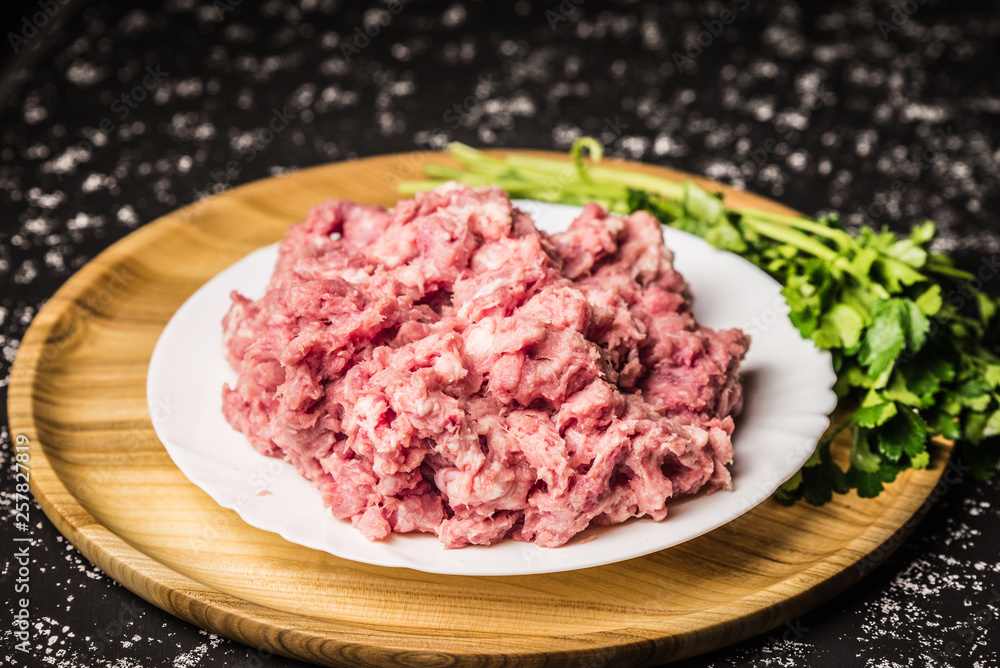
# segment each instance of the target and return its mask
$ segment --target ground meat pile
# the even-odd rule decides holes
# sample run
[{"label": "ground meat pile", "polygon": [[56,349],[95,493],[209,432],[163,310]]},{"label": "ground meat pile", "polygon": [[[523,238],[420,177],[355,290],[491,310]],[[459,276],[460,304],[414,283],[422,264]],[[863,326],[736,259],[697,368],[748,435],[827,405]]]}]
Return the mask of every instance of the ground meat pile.
[{"label": "ground meat pile", "polygon": [[236,293],[223,323],[226,358],[239,375],[234,387],[223,388],[224,417],[260,452],[288,461],[319,488],[334,517],[347,519],[370,540],[384,540],[393,532],[434,532],[448,548],[493,544],[507,537],[548,547],[560,546],[590,526],[616,524],[636,516],[664,520],[669,501],[696,492],[730,488],[733,421],[743,402],[737,370],[750,342],[740,330],[716,331],[700,327],[692,316],[687,285],[674,269],[657,221],[642,211],[623,218],[589,204],[566,232],[550,236],[537,230],[528,214],[513,207],[504,191],[449,183],[388,210],[341,200],[323,203],[289,231],[265,296],[255,302]]}]

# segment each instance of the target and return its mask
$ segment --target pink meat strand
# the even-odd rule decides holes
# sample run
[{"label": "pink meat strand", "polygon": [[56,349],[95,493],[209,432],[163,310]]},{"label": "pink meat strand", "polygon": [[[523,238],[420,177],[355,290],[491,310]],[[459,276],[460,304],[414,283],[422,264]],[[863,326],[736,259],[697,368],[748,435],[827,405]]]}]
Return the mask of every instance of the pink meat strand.
[{"label": "pink meat strand", "polygon": [[223,326],[226,358],[238,375],[235,387],[223,387],[224,416],[260,453],[283,458],[320,489],[333,516],[348,520],[370,540],[384,540],[393,532],[434,532],[448,548],[493,544],[507,537],[556,548],[591,526],[616,524],[637,516],[664,520],[671,499],[731,487],[733,419],[743,406],[738,370],[750,341],[739,329],[717,331],[699,326],[692,314],[688,286],[674,267],[657,221],[642,211],[620,218],[591,203],[564,233],[549,235],[536,229],[529,215],[513,207],[504,191],[449,183],[388,210],[342,200],[323,203],[288,231],[265,296],[255,302],[234,292]]}]

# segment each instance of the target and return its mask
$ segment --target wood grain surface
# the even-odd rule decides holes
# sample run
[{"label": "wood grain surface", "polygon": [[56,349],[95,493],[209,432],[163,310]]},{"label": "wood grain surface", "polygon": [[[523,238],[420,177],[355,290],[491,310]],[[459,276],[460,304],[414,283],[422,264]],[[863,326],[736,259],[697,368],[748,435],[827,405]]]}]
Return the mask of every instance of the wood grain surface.
[{"label": "wood grain surface", "polygon": [[[770,500],[728,525],[676,547],[622,563],[565,573],[510,577],[455,577],[355,563],[297,545],[243,523],[233,511],[221,508],[179,472],[154,434],[152,421],[170,413],[168,405],[149,412],[145,396],[146,369],[155,342],[172,313],[203,283],[253,250],[276,241],[316,203],[333,197],[392,206],[399,180],[417,178],[425,160],[447,162],[439,153],[414,153],[383,156],[323,166],[253,183],[196,203],[140,228],[87,264],[65,284],[35,317],[15,359],[9,396],[10,432],[30,441],[31,488],[48,517],[91,561],[138,595],[184,620],[251,646],[321,664],[352,666],[543,666],[652,665],[701,653],[769,630],[809,610],[850,586],[897,548],[932,500],[951,448],[938,443],[928,470],[906,472],[875,501],[845,495],[820,508],[801,504],[786,508]],[[726,192],[729,204],[789,212],[765,199],[701,181]],[[687,175],[651,166],[619,163],[679,180]]]}]

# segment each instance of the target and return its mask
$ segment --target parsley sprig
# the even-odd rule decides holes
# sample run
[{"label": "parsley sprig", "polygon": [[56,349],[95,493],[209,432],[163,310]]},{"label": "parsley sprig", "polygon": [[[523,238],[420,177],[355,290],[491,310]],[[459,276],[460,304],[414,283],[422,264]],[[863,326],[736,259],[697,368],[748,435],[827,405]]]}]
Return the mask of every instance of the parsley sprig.
[{"label": "parsley sprig", "polygon": [[[575,141],[569,162],[520,155],[497,158],[456,142],[448,148],[461,167],[426,164],[428,180],[401,183],[400,192],[411,193],[451,180],[477,185],[499,185],[515,197],[574,204],[597,202],[618,213],[646,210],[663,223],[699,236],[718,247],[741,255],[781,282],[792,322],[804,337],[831,353],[837,375],[836,389],[844,417],[821,441],[802,469],[779,489],[776,498],[787,503],[802,498],[817,505],[854,488],[860,497],[874,497],[903,470],[929,465],[928,441],[937,436],[955,441],[964,465],[978,478],[991,477],[1000,459],[1000,359],[993,353],[1000,339],[1000,300],[970,286],[976,276],[956,268],[948,256],[930,249],[937,230],[930,220],[914,226],[907,237],[863,227],[855,234],[845,229],[836,213],[813,219],[726,206],[721,194],[710,193],[692,181],[678,183],[647,173],[601,166],[601,143],[588,137]],[[846,429],[851,435],[850,460],[845,469],[830,453],[834,436]]]}]

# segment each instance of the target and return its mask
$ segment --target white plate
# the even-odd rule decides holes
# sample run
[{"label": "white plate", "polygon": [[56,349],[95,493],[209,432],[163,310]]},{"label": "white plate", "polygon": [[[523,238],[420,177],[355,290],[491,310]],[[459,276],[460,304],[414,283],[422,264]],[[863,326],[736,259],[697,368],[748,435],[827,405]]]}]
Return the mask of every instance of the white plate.
[{"label": "white plate", "polygon": [[[837,402],[832,387],[835,379],[830,356],[802,338],[789,321],[778,283],[735,254],[718,251],[695,236],[665,227],[666,244],[675,252],[675,265],[691,286],[695,315],[703,325],[718,328],[741,327],[754,338],[742,368],[746,402],[734,433],[733,491],[696,496],[670,504],[667,520],[634,519],[616,526],[589,529],[561,548],[547,549],[510,540],[491,546],[446,550],[432,534],[393,534],[384,542],[370,543],[348,521],[336,519],[324,508],[319,491],[285,462],[259,454],[222,418],[221,387],[237,378],[223,358],[221,319],[230,306],[230,291],[237,290],[254,300],[263,295],[277,258],[277,244],[258,250],[217,275],[185,302],[166,326],[153,352],[147,377],[147,401],[157,434],[180,471],[221,505],[234,510],[250,525],[279,534],[290,541],[359,562],[456,575],[523,575],[572,570],[622,561],[674,546],[731,521],[763,501],[800,468],[829,424],[828,415]],[[581,208],[520,200],[516,205],[530,212],[539,228],[553,233],[566,228]]]}]

